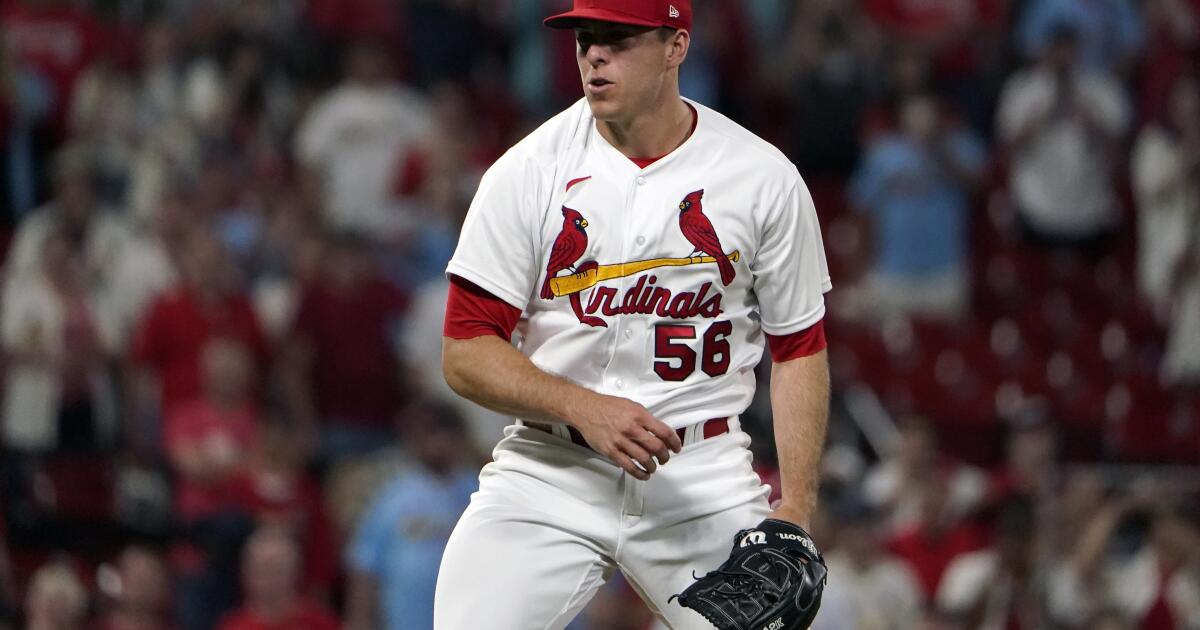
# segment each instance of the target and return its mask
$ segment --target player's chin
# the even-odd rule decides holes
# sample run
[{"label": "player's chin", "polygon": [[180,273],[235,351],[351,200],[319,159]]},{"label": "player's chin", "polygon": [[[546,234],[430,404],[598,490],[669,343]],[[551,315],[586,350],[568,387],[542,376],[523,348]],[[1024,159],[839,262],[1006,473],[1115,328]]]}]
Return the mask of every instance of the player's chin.
[{"label": "player's chin", "polygon": [[618,102],[614,99],[604,96],[599,96],[588,94],[587,99],[592,111],[594,117],[598,120],[607,121],[619,118],[621,108]]}]

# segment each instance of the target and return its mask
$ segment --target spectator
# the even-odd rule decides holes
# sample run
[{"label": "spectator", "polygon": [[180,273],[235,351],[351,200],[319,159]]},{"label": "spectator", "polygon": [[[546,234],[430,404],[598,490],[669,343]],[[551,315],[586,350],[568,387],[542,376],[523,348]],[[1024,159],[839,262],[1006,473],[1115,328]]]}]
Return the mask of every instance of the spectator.
[{"label": "spectator", "polygon": [[6,165],[0,181],[7,184],[6,193],[0,200],[1,215],[11,221],[21,218],[36,205],[43,173],[39,171],[36,131],[50,115],[53,104],[53,90],[47,81],[21,61],[13,57],[5,40],[6,30],[0,27],[0,139],[6,148],[0,155],[0,161]]},{"label": "spectator", "polygon": [[1029,417],[1010,426],[1007,441],[1005,462],[991,472],[989,495],[992,500],[1001,501],[1012,496],[1028,496],[1037,499],[1051,499],[1054,495],[1058,469],[1057,460],[1057,437],[1053,427],[1046,419]]},{"label": "spectator", "polygon": [[964,314],[969,290],[967,251],[970,196],[981,176],[987,156],[981,143],[967,130],[949,122],[934,99],[924,94],[906,99],[901,106],[899,133],[876,138],[855,176],[850,192],[854,205],[874,219],[876,242],[876,264],[867,282],[870,305],[885,315],[917,314],[955,320]]},{"label": "spectator", "polygon": [[843,616],[837,616],[836,608],[821,608],[813,627],[820,630],[907,630],[916,626],[923,612],[923,596],[915,575],[905,563],[889,555],[884,549],[884,528],[878,513],[858,498],[853,496],[845,499],[833,509],[833,518],[837,528],[833,550],[824,555],[830,572],[838,577],[827,585],[824,598],[849,600]]},{"label": "spectator", "polygon": [[86,289],[98,297],[103,297],[110,288],[115,266],[130,239],[129,229],[123,220],[110,209],[103,208],[97,201],[94,187],[95,167],[85,146],[74,145],[57,152],[53,166],[54,198],[25,218],[17,228],[5,266],[6,278],[36,271],[40,265],[44,242],[50,233],[60,231],[66,238],[70,251],[81,260],[83,274],[80,279]]},{"label": "spectator", "polygon": [[106,204],[117,205],[124,203],[129,167],[137,142],[135,96],[131,78],[112,58],[105,58],[91,65],[79,78],[69,113],[69,122],[72,140],[87,148],[96,161],[95,170],[98,197]]},{"label": "spectator", "polygon": [[329,236],[319,277],[302,295],[289,342],[284,347],[280,361],[293,414],[308,428],[320,427],[322,458],[327,460],[362,454],[386,444],[391,433],[389,428],[401,398],[401,374],[392,339],[394,328],[407,305],[407,297],[379,275],[364,237],[345,232]]},{"label": "spectator", "polygon": [[258,426],[255,439],[248,454],[246,469],[236,482],[237,501],[253,518],[257,527],[272,526],[288,532],[300,547],[305,560],[302,583],[304,593],[323,598],[334,592],[338,569],[338,553],[332,525],[327,517],[322,490],[305,466],[303,438],[290,425],[269,414]]},{"label": "spectator", "polygon": [[68,112],[79,76],[110,42],[102,25],[90,9],[67,0],[13,0],[0,4],[0,22],[5,33],[4,37],[16,60],[35,70],[52,88],[54,103],[54,137],[65,131]]},{"label": "spectator", "polygon": [[88,604],[87,593],[76,575],[68,566],[61,564],[50,564],[40,568],[31,578],[25,604],[25,630],[82,630]]},{"label": "spectator", "polygon": [[466,439],[461,418],[452,408],[441,404],[422,404],[411,407],[400,422],[405,440],[415,460],[415,466],[390,482],[377,495],[349,545],[346,560],[349,577],[347,600],[346,626],[351,629],[386,628],[390,630],[432,627],[435,583],[442,554],[451,531],[478,485],[476,463],[463,458]]},{"label": "spectator", "polygon": [[997,118],[998,133],[1010,158],[1010,194],[1024,235],[1036,243],[1077,247],[1097,254],[1119,217],[1112,176],[1113,155],[1129,121],[1128,107],[1120,84],[1102,67],[1089,69],[1079,64],[1079,33],[1074,26],[1058,22],[1037,62],[1012,76],[1003,88]]},{"label": "spectator", "polygon": [[893,452],[889,453],[866,474],[863,483],[864,500],[878,512],[888,531],[894,533],[911,527],[921,519],[925,479],[940,477],[946,480],[949,508],[955,517],[961,517],[977,507],[985,496],[986,480],[981,472],[938,452],[937,436],[933,426],[926,419],[915,417],[909,419],[903,424],[898,442]]},{"label": "spectator", "polygon": [[455,394],[446,382],[443,374],[441,359],[445,307],[450,287],[449,281],[444,276],[437,281],[426,284],[414,294],[404,330],[402,342],[403,354],[406,358],[415,389],[454,406],[463,417],[474,448],[482,452],[490,452],[502,437],[505,426],[512,422],[508,417],[475,404]]},{"label": "spectator", "polygon": [[335,630],[340,627],[335,617],[322,605],[300,594],[299,585],[302,568],[302,556],[296,543],[286,532],[268,527],[259,529],[247,540],[242,563],[242,581],[244,604],[240,608],[226,616],[216,628],[220,630]]},{"label": "spectator", "polygon": [[254,374],[253,359],[246,348],[233,339],[215,338],[207,343],[202,356],[204,395],[174,408],[166,417],[165,448],[177,475],[176,514],[185,522],[200,520],[217,515],[229,506],[231,485],[246,464],[246,459],[254,442],[257,412],[252,396]]},{"label": "spectator", "polygon": [[81,261],[72,253],[65,229],[48,233],[41,241],[41,266],[36,272],[16,275],[6,285],[0,328],[7,367],[4,391],[4,442],[7,447],[29,454],[46,454],[59,451],[94,453],[113,441],[114,419],[111,390],[106,381],[104,365],[107,356],[92,304],[80,275]]},{"label": "spectator", "polygon": [[898,532],[888,543],[888,550],[908,563],[916,574],[925,601],[932,601],[942,580],[946,568],[958,557],[982,547],[983,539],[973,524],[965,520],[950,508],[948,483],[940,476],[918,481],[921,516],[915,524]]},{"label": "spectator", "polygon": [[1147,125],[1139,135],[1132,156],[1132,182],[1138,209],[1138,278],[1141,291],[1153,304],[1163,320],[1167,320],[1175,271],[1195,240],[1200,229],[1200,154],[1200,83],[1195,76],[1182,76],[1172,84],[1169,100],[1162,119]]},{"label": "spectator", "polygon": [[779,72],[771,74],[771,80],[778,83],[777,88],[792,98],[792,138],[788,139],[796,149],[797,166],[808,177],[825,174],[845,176],[857,160],[860,147],[857,142],[860,120],[871,88],[870,77],[875,68],[875,54],[878,42],[857,3],[821,1],[797,3],[789,37],[781,45],[785,50]]},{"label": "spectator", "polygon": [[107,601],[102,610],[99,622],[93,625],[91,630],[168,630],[173,627],[169,615],[169,575],[164,561],[155,552],[143,547],[131,546],[123,550],[116,560],[115,567],[102,566],[97,582]]},{"label": "spectator", "polygon": [[1134,3],[1129,0],[1029,0],[1019,16],[1014,34],[1018,50],[1029,59],[1041,57],[1047,48],[1056,45],[1059,30],[1065,26],[1077,33],[1082,63],[1087,69],[1098,72],[1124,74],[1131,66],[1144,42],[1143,23]]},{"label": "spectator", "polygon": [[397,177],[396,188],[399,194],[412,198],[423,213],[420,224],[401,241],[385,250],[387,274],[403,287],[415,287],[442,278],[457,241],[457,232],[484,171],[498,156],[487,150],[487,143],[476,131],[481,125],[472,107],[465,86],[447,82],[436,86],[432,92],[432,127],[427,139],[407,156]]},{"label": "spectator", "polygon": [[[189,231],[179,254],[180,286],[158,297],[151,306],[134,336],[133,355],[138,364],[150,370],[159,380],[159,407],[164,416],[172,414],[178,405],[196,399],[203,393],[201,357],[209,341],[218,336],[236,340],[249,348],[258,365],[266,365],[267,347],[249,299],[236,285],[232,268],[223,248],[213,235],[202,226]],[[142,413],[147,413],[148,402],[143,401]]]},{"label": "spectator", "polygon": [[1149,299],[1162,320],[1169,325],[1168,350],[1161,369],[1166,381],[1176,383],[1200,383],[1200,363],[1197,359],[1196,341],[1200,336],[1200,256],[1200,101],[1200,81],[1194,76],[1183,76],[1172,85],[1165,119],[1148,127],[1140,134],[1133,156],[1133,185],[1139,212],[1139,256],[1138,277],[1142,293]]},{"label": "spectator", "polygon": [[[1200,531],[1194,516],[1182,507],[1185,503],[1164,506],[1161,500],[1135,494],[1118,496],[1109,501],[1080,534],[1071,556],[1052,571],[1050,585],[1049,609],[1057,622],[1070,627],[1092,627],[1080,624],[1112,608],[1134,627],[1157,630],[1182,630],[1200,625]],[[1135,551],[1121,555],[1115,546],[1118,537],[1134,541]]]},{"label": "spectator", "polygon": [[211,628],[222,612],[230,609],[236,601],[236,551],[253,527],[251,517],[238,501],[237,482],[242,474],[255,437],[257,412],[253,398],[254,360],[248,349],[235,340],[214,338],[206,343],[201,360],[204,388],[202,397],[173,406],[166,416],[165,447],[176,476],[175,514],[184,537],[176,546],[173,557],[179,581],[177,601],[180,625],[186,630]]},{"label": "spectator", "polygon": [[1004,35],[1002,28],[1007,18],[1008,0],[932,0],[921,2],[902,0],[867,0],[864,4],[865,11],[884,31],[893,43],[927,54],[938,84],[945,87],[945,94],[968,118],[973,127],[982,118],[977,111],[986,107],[987,85],[998,63]]},{"label": "spectator", "polygon": [[302,121],[296,133],[296,156],[306,171],[304,185],[322,198],[323,219],[328,227],[339,230],[353,230],[383,238],[397,235],[411,228],[411,219],[391,194],[393,175],[407,154],[422,138],[431,120],[424,97],[392,80],[386,49],[379,43],[361,42],[347,51],[344,82],[314,105]]},{"label": "spectator", "polygon": [[105,327],[113,337],[117,348],[129,349],[136,328],[158,297],[177,286],[179,273],[173,253],[182,250],[194,225],[190,193],[185,187],[180,186],[165,194],[159,208],[142,228],[134,232],[115,267],[111,289],[106,296]]},{"label": "spectator", "polygon": [[993,544],[987,548],[960,556],[949,565],[939,587],[936,599],[937,607],[950,616],[957,619],[961,627],[976,630],[1032,630],[1046,627],[1044,594],[1037,567],[1040,551],[1036,528],[1033,499],[1014,495],[1000,509]]}]

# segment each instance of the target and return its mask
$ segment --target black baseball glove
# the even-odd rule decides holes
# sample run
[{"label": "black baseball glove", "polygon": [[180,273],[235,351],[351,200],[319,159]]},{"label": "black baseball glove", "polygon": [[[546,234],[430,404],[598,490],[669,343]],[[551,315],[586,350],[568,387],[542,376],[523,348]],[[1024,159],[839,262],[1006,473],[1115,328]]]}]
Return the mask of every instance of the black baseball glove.
[{"label": "black baseball glove", "polygon": [[825,563],[808,534],[802,528],[782,520],[766,519],[755,528],[743,530],[736,534],[730,556],[720,567],[700,578],[683,592],[670,598],[678,598],[681,605],[696,610],[720,630],[803,630],[810,626],[818,610],[827,574]]}]

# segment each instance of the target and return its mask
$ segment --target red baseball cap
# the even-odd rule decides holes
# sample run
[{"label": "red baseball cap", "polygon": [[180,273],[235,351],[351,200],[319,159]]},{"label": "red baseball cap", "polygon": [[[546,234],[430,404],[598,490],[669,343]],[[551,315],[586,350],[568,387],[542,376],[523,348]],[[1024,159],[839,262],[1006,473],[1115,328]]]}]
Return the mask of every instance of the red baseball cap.
[{"label": "red baseball cap", "polygon": [[579,20],[595,20],[650,27],[666,27],[677,29],[690,30],[692,21],[692,0],[574,0],[574,5],[571,11],[552,16],[544,20],[545,25],[552,28],[565,29],[573,28]]}]

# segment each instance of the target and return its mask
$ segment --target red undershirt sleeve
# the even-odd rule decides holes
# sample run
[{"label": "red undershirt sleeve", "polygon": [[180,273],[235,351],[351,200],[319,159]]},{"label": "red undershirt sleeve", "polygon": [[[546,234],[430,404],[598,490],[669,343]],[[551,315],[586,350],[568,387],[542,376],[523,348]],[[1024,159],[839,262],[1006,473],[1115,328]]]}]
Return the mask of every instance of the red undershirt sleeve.
[{"label": "red undershirt sleeve", "polygon": [[521,310],[507,303],[480,287],[456,275],[451,274],[444,324],[444,336],[455,339],[468,339],[491,335],[510,341],[521,314]]},{"label": "red undershirt sleeve", "polygon": [[794,333],[778,336],[766,334],[767,344],[774,362],[779,363],[794,359],[814,355],[827,348],[823,319],[808,328]]}]

